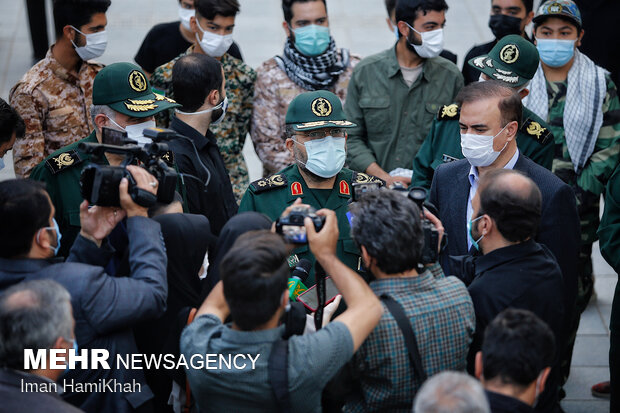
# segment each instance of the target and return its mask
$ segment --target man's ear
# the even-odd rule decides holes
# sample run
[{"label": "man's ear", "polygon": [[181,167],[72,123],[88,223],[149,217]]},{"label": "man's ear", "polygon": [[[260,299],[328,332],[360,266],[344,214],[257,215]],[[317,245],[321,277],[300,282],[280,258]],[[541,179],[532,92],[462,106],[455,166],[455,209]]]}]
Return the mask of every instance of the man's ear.
[{"label": "man's ear", "polygon": [[291,29],[286,21],[283,21],[282,24],[282,26],[286,34],[287,38],[290,37],[291,37]]},{"label": "man's ear", "polygon": [[75,43],[75,38],[77,35],[77,33],[74,28],[69,25],[65,25],[67,26],[64,26],[62,31],[63,35],[67,40],[72,41]]},{"label": "man's ear", "polygon": [[577,47],[580,47],[582,45],[582,41],[586,30],[582,29],[578,37],[576,44]]},{"label": "man's ear", "polygon": [[515,140],[518,132],[519,127],[519,123],[516,121],[514,121],[509,123],[506,127],[508,138],[507,140],[510,141]]},{"label": "man's ear", "polygon": [[398,21],[397,24],[397,26],[401,35],[401,37],[403,37],[407,38],[411,30],[407,24],[403,21]]},{"label": "man's ear", "polygon": [[544,391],[546,384],[548,378],[550,373],[551,368],[550,367],[546,367],[540,374],[538,379],[540,382],[539,389],[540,394]]},{"label": "man's ear", "polygon": [[289,300],[290,294],[288,288],[283,292],[281,299],[281,308],[287,308],[285,307],[289,304]]},{"label": "man's ear", "polygon": [[41,228],[34,235],[31,250],[36,244],[40,248],[47,250],[53,249],[50,235],[49,231]]},{"label": "man's ear", "polygon": [[534,16],[534,11],[532,10],[527,14],[523,20],[525,21],[525,27],[530,24]]},{"label": "man's ear", "polygon": [[198,27],[198,23],[196,18],[197,17],[193,16],[191,17],[190,18],[190,28],[193,33],[200,35],[201,33],[201,32]]},{"label": "man's ear", "polygon": [[522,100],[529,95],[530,91],[527,88],[520,91],[519,92],[519,96]]},{"label": "man's ear", "polygon": [[293,138],[287,138],[285,142],[285,145],[288,151],[294,156],[294,147],[295,143],[293,140]]},{"label": "man's ear", "polygon": [[363,264],[366,269],[370,269],[370,267],[372,264],[372,258],[364,245],[361,245],[360,248],[362,255],[361,254]]},{"label": "man's ear", "polygon": [[482,351],[478,351],[476,354],[475,359],[475,376],[477,379],[482,381],[484,379],[483,374]]}]

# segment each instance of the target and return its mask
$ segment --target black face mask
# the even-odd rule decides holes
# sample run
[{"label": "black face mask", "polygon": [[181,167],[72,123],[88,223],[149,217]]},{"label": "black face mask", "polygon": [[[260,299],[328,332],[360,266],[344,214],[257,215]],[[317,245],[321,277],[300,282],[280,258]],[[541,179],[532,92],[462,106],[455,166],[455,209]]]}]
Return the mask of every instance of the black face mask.
[{"label": "black face mask", "polygon": [[521,25],[522,19],[508,15],[498,14],[495,15],[491,15],[489,21],[489,26],[493,33],[496,39],[499,40],[504,37],[511,34],[521,35]]}]

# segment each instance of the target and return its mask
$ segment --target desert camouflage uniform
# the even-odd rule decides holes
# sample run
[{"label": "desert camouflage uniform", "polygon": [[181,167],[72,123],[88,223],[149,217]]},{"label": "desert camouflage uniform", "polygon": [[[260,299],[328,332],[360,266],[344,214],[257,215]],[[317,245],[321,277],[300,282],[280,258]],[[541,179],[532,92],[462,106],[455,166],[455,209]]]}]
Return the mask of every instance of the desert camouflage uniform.
[{"label": "desert camouflage uniform", "polygon": [[[285,120],[288,105],[298,95],[307,91],[293,82],[272,58],[262,64],[257,70],[257,76],[254,99],[254,106],[252,117],[251,135],[257,155],[263,163],[263,175],[267,176],[275,173],[295,162],[286,147]],[[349,66],[330,90],[338,96],[344,105],[349,82],[354,67],[362,59],[355,55],[351,55]]]},{"label": "desert camouflage uniform", "polygon": [[[246,136],[249,132],[254,91],[254,84],[256,80],[256,72],[240,60],[225,53],[221,59],[226,81],[226,92],[229,102],[227,113],[224,119],[220,124],[210,126],[210,130],[216,135],[219,149],[229,174],[236,200],[239,203],[249,184],[248,169],[242,151]],[[172,83],[172,69],[177,60],[185,55],[193,53],[195,45],[191,45],[187,51],[171,61],[155,69],[151,79],[151,83],[155,91],[169,97],[173,98]],[[171,110],[155,116],[159,127],[167,127],[173,114]]]},{"label": "desert camouflage uniform", "polygon": [[77,141],[91,132],[90,108],[92,101],[92,89],[94,78],[103,65],[90,62],[83,62],[77,75],[64,68],[53,56],[50,47],[45,58],[33,66],[11,90],[9,96],[10,103],[24,119],[26,126],[25,136],[17,140],[13,148],[14,169],[17,177],[28,177],[32,169],[52,153],[65,146]]}]

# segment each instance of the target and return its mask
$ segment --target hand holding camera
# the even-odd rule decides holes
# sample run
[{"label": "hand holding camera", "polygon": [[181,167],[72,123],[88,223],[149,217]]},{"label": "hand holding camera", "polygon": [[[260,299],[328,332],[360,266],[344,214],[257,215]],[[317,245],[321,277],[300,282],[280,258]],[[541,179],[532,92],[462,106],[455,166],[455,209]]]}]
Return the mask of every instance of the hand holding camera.
[{"label": "hand holding camera", "polygon": [[292,206],[287,207],[275,224],[276,228],[276,232],[282,235],[285,241],[289,244],[304,244],[308,242],[307,233],[304,222],[307,216],[312,222],[316,231],[320,231],[323,226],[325,221],[325,217],[318,214],[310,205],[302,204],[299,197]]},{"label": "hand holding camera", "polygon": [[315,213],[324,220],[322,227],[317,230],[316,222],[311,217],[306,217],[304,222],[310,249],[318,261],[321,262],[329,259],[336,258],[336,251],[339,234],[338,224],[336,214],[334,211],[327,209],[321,209]]},{"label": "hand holding camera", "polygon": [[127,215],[127,217],[140,216],[148,217],[147,207],[143,206],[136,200],[136,196],[130,192],[129,188],[130,178],[134,181],[132,187],[137,196],[148,197],[148,193],[155,198],[159,184],[156,178],[143,168],[133,165],[128,165],[126,170],[130,173],[130,177],[122,178],[119,188],[120,205]]}]

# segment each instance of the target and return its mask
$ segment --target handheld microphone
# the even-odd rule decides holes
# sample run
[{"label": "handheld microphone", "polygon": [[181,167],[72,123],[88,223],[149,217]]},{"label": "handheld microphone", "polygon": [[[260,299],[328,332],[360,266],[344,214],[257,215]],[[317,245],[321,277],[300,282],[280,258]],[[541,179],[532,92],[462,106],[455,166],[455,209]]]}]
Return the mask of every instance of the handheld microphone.
[{"label": "handheld microphone", "polygon": [[295,301],[299,295],[306,291],[308,289],[304,284],[308,277],[312,264],[309,260],[305,259],[301,259],[296,265],[288,281],[288,286],[291,300]]}]

